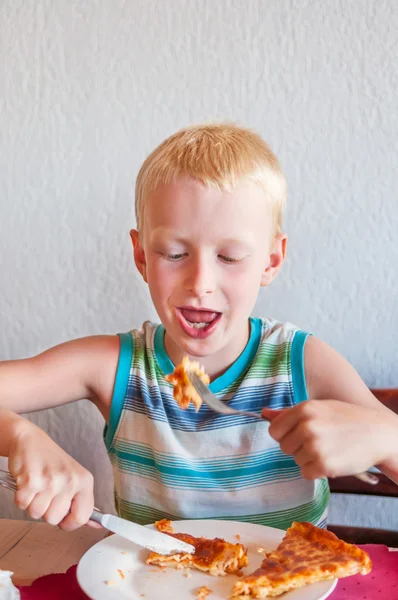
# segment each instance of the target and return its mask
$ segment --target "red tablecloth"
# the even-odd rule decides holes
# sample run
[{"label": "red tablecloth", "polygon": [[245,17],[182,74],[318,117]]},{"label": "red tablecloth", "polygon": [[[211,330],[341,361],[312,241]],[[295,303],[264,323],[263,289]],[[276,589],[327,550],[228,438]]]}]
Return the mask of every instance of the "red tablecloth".
[{"label": "red tablecloth", "polygon": [[[339,580],[336,590],[330,595],[330,600],[398,600],[398,552],[390,552],[386,546],[376,545],[359,546],[369,553],[373,563],[373,568],[371,573],[365,576],[355,576]],[[65,574],[57,574],[45,576],[38,579],[29,587],[23,586],[19,587],[21,594],[21,600],[88,600],[87,596],[81,591],[76,578],[76,566],[72,566]],[[208,600],[212,600],[210,595]]]}]

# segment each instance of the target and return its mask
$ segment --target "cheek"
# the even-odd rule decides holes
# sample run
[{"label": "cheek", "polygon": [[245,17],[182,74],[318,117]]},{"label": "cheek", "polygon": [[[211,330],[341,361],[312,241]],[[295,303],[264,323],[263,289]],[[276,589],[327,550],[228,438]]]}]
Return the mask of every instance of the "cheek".
[{"label": "cheek", "polygon": [[162,277],[166,269],[167,263],[159,256],[153,252],[147,252],[147,266],[148,272],[153,278],[158,277]]},{"label": "cheek", "polygon": [[164,274],[162,270],[153,265],[152,266],[148,266],[147,277],[148,286],[152,301],[161,319],[165,317],[165,312],[167,301],[171,294],[170,279]]},{"label": "cheek", "polygon": [[154,257],[147,262],[147,268],[148,282],[150,289],[161,293],[167,297],[167,292],[173,288],[175,284],[176,275],[172,264],[163,260],[158,257]]},{"label": "cheek", "polygon": [[245,306],[253,302],[253,297],[256,297],[260,287],[261,277],[261,272],[257,269],[249,269],[251,270],[244,269],[240,270],[236,269],[234,272],[229,274],[225,281],[225,285],[224,289],[228,289],[228,294],[232,302],[243,304],[241,305]]},{"label": "cheek", "polygon": [[256,262],[250,263],[252,264],[238,266],[225,273],[225,276],[230,280],[231,286],[236,285],[247,286],[250,288],[261,285],[260,284],[262,272],[262,267]]}]

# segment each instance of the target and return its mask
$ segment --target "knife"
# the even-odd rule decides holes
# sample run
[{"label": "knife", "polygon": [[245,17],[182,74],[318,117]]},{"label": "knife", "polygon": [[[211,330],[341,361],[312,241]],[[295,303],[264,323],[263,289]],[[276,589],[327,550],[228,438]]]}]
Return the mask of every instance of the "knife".
[{"label": "knife", "polygon": [[[169,555],[177,553],[195,553],[195,547],[171,536],[148,528],[110,514],[103,514],[95,507],[90,519],[100,524],[105,528],[112,532],[154,552],[164,555]],[[17,491],[17,486],[14,479],[10,473],[0,469],[0,485],[12,491]]]},{"label": "knife", "polygon": [[110,514],[103,514],[95,508],[90,519],[99,523],[105,528],[137,544],[157,553],[164,555],[169,555],[177,553],[187,553],[191,554],[195,552],[195,547],[171,536],[148,528]]}]

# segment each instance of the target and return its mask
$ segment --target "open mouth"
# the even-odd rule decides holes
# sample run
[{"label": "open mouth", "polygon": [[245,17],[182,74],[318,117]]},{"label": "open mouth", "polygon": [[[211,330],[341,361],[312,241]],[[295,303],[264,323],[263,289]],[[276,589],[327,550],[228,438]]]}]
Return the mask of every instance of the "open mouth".
[{"label": "open mouth", "polygon": [[192,337],[197,338],[201,338],[208,337],[213,332],[221,318],[222,313],[208,309],[196,309],[188,307],[178,307],[176,310],[180,324],[184,331],[186,333]]}]

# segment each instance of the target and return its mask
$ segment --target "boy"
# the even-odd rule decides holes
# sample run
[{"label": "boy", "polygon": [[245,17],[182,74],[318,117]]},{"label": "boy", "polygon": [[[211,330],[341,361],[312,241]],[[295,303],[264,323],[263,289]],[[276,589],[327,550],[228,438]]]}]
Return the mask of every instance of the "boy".
[{"label": "boy", "polygon": [[[2,363],[0,369],[0,452],[9,458],[9,468],[17,482],[16,504],[32,515],[69,531],[87,522],[93,507],[93,477],[43,432],[18,415],[88,397],[98,407],[107,422],[104,437],[114,469],[116,506],[119,515],[145,524],[161,518],[219,518],[250,521],[287,529],[295,519],[325,525],[329,491],[326,477],[359,473],[376,464],[398,483],[398,417],[379,404],[350,365],[327,345],[287,323],[249,318],[260,287],[270,285],[284,263],[287,237],[280,231],[287,186],[277,160],[260,136],[230,124],[190,127],[170,137],[145,160],[135,184],[137,229],[131,232],[136,266],[147,283],[162,326],[145,322],[143,329],[116,336],[100,336],[70,341],[29,359]],[[203,405],[197,414],[193,408],[182,412],[172,398],[172,387],[164,378],[187,355],[201,363],[211,379],[211,389],[233,407],[264,413],[265,420],[218,415]]]}]

